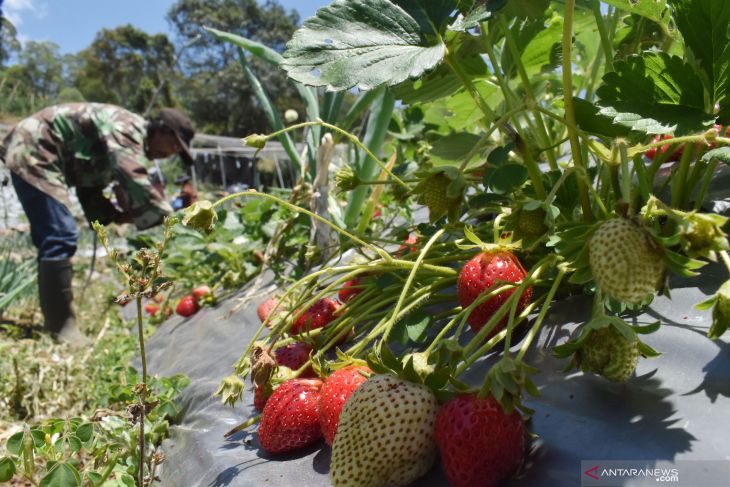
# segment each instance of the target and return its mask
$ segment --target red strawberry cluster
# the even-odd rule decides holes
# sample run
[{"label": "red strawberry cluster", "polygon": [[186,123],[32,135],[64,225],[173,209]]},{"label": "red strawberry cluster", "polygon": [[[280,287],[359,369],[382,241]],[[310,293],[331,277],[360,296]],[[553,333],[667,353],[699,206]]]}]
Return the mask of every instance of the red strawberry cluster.
[{"label": "red strawberry cluster", "polygon": [[210,287],[206,285],[202,285],[193,289],[191,294],[184,296],[179,300],[175,310],[178,315],[185,317],[191,316],[198,312],[203,303],[213,304],[215,300],[213,293]]},{"label": "red strawberry cluster", "polygon": [[[652,148],[645,152],[646,157],[653,161],[658,153],[662,156],[669,151],[672,145],[666,144],[657,149],[656,147]],[[675,162],[680,160],[684,151],[684,145],[680,144],[675,149],[665,160],[668,162]],[[673,139],[673,135],[666,134],[662,136],[656,135],[652,141],[654,144],[663,140]],[[724,128],[719,125],[715,125],[714,127],[721,136]],[[730,135],[730,127],[725,128],[725,136]],[[710,144],[709,149],[715,148],[715,144]]]},{"label": "red strawberry cluster", "polygon": [[[262,408],[262,416],[259,428],[259,442],[263,450],[273,454],[284,454],[311,445],[324,436],[329,445],[333,441],[343,405],[356,388],[366,380],[362,374],[371,372],[368,368],[363,366],[351,366],[339,370],[330,375],[324,383],[318,379],[292,379],[285,382],[272,393]],[[257,401],[255,392],[254,405],[258,408],[262,400],[260,393]]]}]

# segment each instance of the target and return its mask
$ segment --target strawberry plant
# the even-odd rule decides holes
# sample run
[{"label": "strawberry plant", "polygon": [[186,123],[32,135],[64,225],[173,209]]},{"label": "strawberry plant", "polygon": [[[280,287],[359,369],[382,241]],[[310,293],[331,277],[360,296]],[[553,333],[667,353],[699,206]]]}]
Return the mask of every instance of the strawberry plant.
[{"label": "strawberry plant", "polygon": [[[242,38],[214,32],[247,50],[271,57],[306,94],[319,87],[340,93],[356,88],[372,95],[371,131],[364,138],[322,116],[243,139],[260,150],[269,141],[319,133],[315,172],[302,175],[296,199],[251,190],[190,207],[183,223],[208,233],[214,227],[219,210],[235,200],[277,206],[308,227],[310,248],[301,260],[277,267],[281,283],[277,311],[261,313],[267,318],[218,392],[231,405],[252,392],[243,382],[250,377],[255,388],[272,388],[311,369],[327,382],[329,371],[365,361],[373,373],[345,401],[334,437],[330,472],[333,485],[405,485],[427,472],[435,457],[438,442],[452,484],[469,486],[473,477],[491,486],[518,472],[524,450],[524,429],[537,391],[533,378],[542,371],[526,359],[555,300],[582,294],[593,299],[590,316],[550,351],[573,366],[611,381],[631,381],[639,362],[659,354],[639,337],[663,331],[664,322],[640,325],[627,318],[644,310],[659,294],[669,295],[669,276],[697,276],[709,262],[722,262],[730,270],[725,217],[703,210],[718,164],[730,161],[730,140],[719,126],[730,122],[730,58],[724,42],[730,32],[730,12],[721,0],[586,1],[339,0],[322,9],[296,32],[283,55],[274,55]],[[718,339],[728,329],[728,286],[717,283],[718,292],[699,306],[713,309],[709,338]],[[499,436],[502,448],[490,448],[485,465],[500,465],[485,473],[458,442],[461,434],[482,443],[487,435]],[[307,361],[291,372],[277,365],[273,353],[296,342],[312,345]],[[327,148],[334,139],[347,146],[345,165],[330,176],[339,193],[329,193]],[[480,414],[480,421],[468,426],[437,421],[439,407],[458,415]],[[486,373],[470,374],[489,355],[491,366]],[[390,122],[386,138],[379,116]]]}]

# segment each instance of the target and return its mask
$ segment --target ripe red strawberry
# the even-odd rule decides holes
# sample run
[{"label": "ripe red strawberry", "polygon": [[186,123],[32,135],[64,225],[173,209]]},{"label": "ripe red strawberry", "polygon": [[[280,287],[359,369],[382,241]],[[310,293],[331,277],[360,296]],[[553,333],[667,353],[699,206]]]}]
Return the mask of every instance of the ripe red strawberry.
[{"label": "ripe red strawberry", "polygon": [[264,301],[258,306],[257,310],[257,314],[262,323],[263,323],[272,311],[278,304],[278,299],[271,297]]},{"label": "ripe red strawberry", "polygon": [[192,290],[192,294],[196,299],[200,299],[212,294],[212,291],[210,287],[206,285],[202,285],[202,286],[197,287]]},{"label": "ripe red strawberry", "polygon": [[435,428],[436,442],[439,448],[443,465],[451,487],[489,487],[496,486],[502,481],[515,473],[521,465],[524,452],[525,429],[522,417],[516,411],[509,415],[505,414],[499,403],[491,396],[479,400],[475,395],[463,395],[450,400],[441,408],[437,416]]},{"label": "ripe red strawberry", "polygon": [[434,427],[438,406],[435,396],[426,386],[405,381],[393,375],[385,374],[370,377],[354,391],[342,409],[333,445],[330,478],[334,487],[397,487],[409,485],[425,474],[431,468],[437,452],[434,436]]},{"label": "ripe red strawberry", "polygon": [[365,366],[350,366],[338,370],[332,373],[325,381],[320,392],[319,406],[320,410],[319,415],[319,419],[325,441],[328,445],[332,445],[337,430],[340,414],[345,403],[352,393],[366,380],[366,376],[362,373],[370,374],[371,370]]},{"label": "ripe red strawberry", "polygon": [[[308,360],[313,347],[303,342],[295,342],[276,349],[275,353],[276,361],[278,365],[287,367],[295,371],[302,367]],[[317,377],[310,365],[307,369],[305,369],[299,377],[303,378],[312,377]]]},{"label": "ripe red strawberry", "polygon": [[300,315],[291,328],[290,333],[295,334],[302,333],[308,329],[312,330],[326,326],[335,319],[335,313],[340,308],[341,304],[333,298],[322,298]]},{"label": "ripe red strawberry", "polygon": [[[467,262],[462,268],[458,278],[457,289],[460,305],[465,308],[475,301],[486,290],[502,281],[512,283],[519,283],[525,278],[526,272],[515,255],[507,251],[501,251],[491,252],[487,251],[479,254]],[[474,308],[467,320],[471,328],[475,333],[479,331],[510,296],[514,293],[515,289],[509,289],[491,298]],[[521,313],[529,303],[532,295],[532,287],[525,289],[519,300],[516,312]],[[508,313],[495,327],[486,338],[490,338],[506,326],[508,319]]]},{"label": "ripe red strawberry", "polygon": [[403,241],[403,245],[401,245],[396,253],[397,256],[400,256],[406,253],[414,253],[417,249],[418,239],[418,235],[410,235],[407,239]]},{"label": "ripe red strawberry", "polygon": [[343,303],[345,303],[359,294],[364,290],[361,287],[361,278],[355,278],[344,283],[342,289],[339,290],[338,295],[339,300]]},{"label": "ripe red strawberry", "polygon": [[145,311],[149,314],[147,315],[153,316],[159,311],[160,307],[159,305],[151,303],[149,303],[145,305]]},{"label": "ripe red strawberry", "polygon": [[276,389],[268,399],[264,407],[258,432],[260,447],[270,453],[276,454],[290,452],[307,446],[319,440],[322,436],[319,419],[318,395],[323,382],[316,379],[292,379],[285,382]]},{"label": "ripe red strawberry", "polygon": [[199,310],[199,306],[195,298],[191,295],[186,295],[180,299],[176,307],[176,313],[181,316],[188,317],[194,314]]},{"label": "ripe red strawberry", "polygon": [[596,284],[603,293],[618,301],[631,304],[639,304],[648,296],[656,292],[664,275],[665,268],[663,259],[652,243],[650,236],[632,221],[622,218],[615,218],[602,223],[590,238],[589,245],[589,264]]},{"label": "ripe red strawberry", "polygon": [[254,394],[253,403],[254,407],[257,412],[263,412],[265,406],[271,394],[265,387],[254,386]]},{"label": "ripe red strawberry", "polygon": [[[667,162],[673,162],[678,161],[681,157],[683,153],[684,149],[684,145],[679,145],[666,159]],[[658,151],[657,152],[657,148],[650,148],[645,154],[649,159],[654,160]],[[652,142],[654,143],[658,142],[663,139],[665,140],[673,138],[673,135],[666,134],[662,136],[657,135]],[[669,144],[662,146],[659,150],[660,154],[663,154],[669,151],[670,145]]]}]

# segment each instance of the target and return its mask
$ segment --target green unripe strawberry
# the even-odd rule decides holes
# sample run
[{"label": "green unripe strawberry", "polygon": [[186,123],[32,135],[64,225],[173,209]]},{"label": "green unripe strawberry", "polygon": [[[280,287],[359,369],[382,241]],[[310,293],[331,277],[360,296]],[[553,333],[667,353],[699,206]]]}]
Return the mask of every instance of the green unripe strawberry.
[{"label": "green unripe strawberry", "polygon": [[334,487],[398,487],[412,485],[431,468],[437,454],[434,432],[438,403],[432,391],[425,386],[405,381],[392,375],[374,375],[361,384],[350,396],[342,409],[333,445],[330,469],[330,478]]},{"label": "green unripe strawberry", "polygon": [[518,215],[516,229],[519,236],[530,237],[534,238],[543,235],[548,229],[544,222],[546,214],[542,208],[538,208],[534,210],[521,209]]},{"label": "green unripe strawberry", "polygon": [[665,268],[662,257],[652,245],[650,238],[641,228],[629,220],[618,218],[603,222],[590,239],[589,244],[589,264],[596,284],[603,293],[618,301],[630,304],[639,304],[648,296],[656,292],[664,276]]},{"label": "green unripe strawberry", "polygon": [[617,382],[625,382],[634,372],[638,361],[639,353],[639,345],[638,338],[631,342],[612,326],[591,331],[582,348],[576,352],[577,361],[582,370],[602,375],[609,380]]},{"label": "green unripe strawberry", "polygon": [[459,203],[459,198],[449,198],[447,195],[447,188],[453,181],[442,172],[436,174],[429,176],[427,180],[423,183],[422,190],[424,204],[428,207],[430,220],[434,221],[447,214],[450,209]]}]

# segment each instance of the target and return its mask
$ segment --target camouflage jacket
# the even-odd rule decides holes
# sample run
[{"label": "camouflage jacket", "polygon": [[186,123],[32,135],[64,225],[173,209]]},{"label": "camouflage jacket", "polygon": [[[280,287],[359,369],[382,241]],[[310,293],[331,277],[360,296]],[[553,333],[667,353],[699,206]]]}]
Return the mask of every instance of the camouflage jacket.
[{"label": "camouflage jacket", "polygon": [[30,184],[69,207],[68,187],[75,187],[80,202],[89,221],[97,220],[106,224],[117,220],[122,213],[102,192],[111,184],[116,183],[117,204],[124,212],[132,216],[137,227],[143,229],[159,224],[173,209],[150,183],[146,167],[150,164],[146,153],[145,140],[147,123],[144,118],[117,106],[93,103],[76,103],[51,106],[19,122],[11,131],[0,146],[0,157],[9,169]]}]

